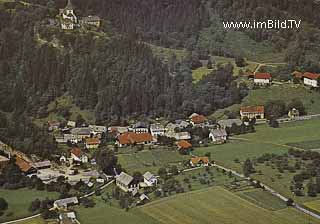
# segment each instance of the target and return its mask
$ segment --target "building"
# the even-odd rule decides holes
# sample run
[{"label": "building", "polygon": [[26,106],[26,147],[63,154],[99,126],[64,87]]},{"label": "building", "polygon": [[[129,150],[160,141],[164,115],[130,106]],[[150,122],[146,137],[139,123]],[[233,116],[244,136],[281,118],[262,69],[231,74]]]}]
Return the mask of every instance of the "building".
[{"label": "building", "polygon": [[138,190],[139,188],[139,183],[135,183],[134,178],[131,176],[123,172],[121,172],[120,175],[116,176],[116,184],[119,188],[125,192],[133,192]]},{"label": "building", "polygon": [[10,160],[9,159],[5,157],[0,155],[0,171],[8,165]]},{"label": "building", "polygon": [[210,131],[209,138],[210,139],[215,143],[225,143],[227,139],[227,135],[228,137],[226,130],[222,128],[218,128],[220,129],[214,129]]},{"label": "building", "polygon": [[158,181],[156,176],[153,174],[149,172],[147,172],[143,175],[144,179],[144,183],[147,187],[156,186]]},{"label": "building", "polygon": [[67,224],[76,223],[76,216],[75,212],[66,212],[68,213],[63,213],[59,214],[59,219],[61,224]]},{"label": "building", "polygon": [[254,84],[259,85],[270,85],[272,82],[272,75],[269,73],[255,73],[254,76]]},{"label": "building", "polygon": [[304,85],[312,87],[317,87],[319,86],[318,81],[318,80],[320,76],[320,74],[313,73],[307,72],[303,74],[303,81]]},{"label": "building", "polygon": [[112,126],[108,128],[108,132],[117,135],[125,133],[129,131],[129,128],[127,127],[116,126]]},{"label": "building", "polygon": [[54,208],[59,209],[66,209],[70,206],[75,205],[77,205],[79,202],[77,197],[69,197],[71,198],[67,198],[54,201]]},{"label": "building", "polygon": [[105,133],[107,132],[107,128],[106,126],[90,125],[89,126],[89,127],[91,131],[92,134],[95,135]]},{"label": "building", "polygon": [[67,121],[67,127],[75,128],[76,126],[76,122],[74,121],[69,121],[71,120]]},{"label": "building", "polygon": [[239,119],[224,119],[226,120],[222,120],[218,121],[218,125],[222,128],[224,128],[224,129],[228,127],[229,128],[231,128],[233,124],[236,124],[238,126],[242,125],[242,121]]},{"label": "building", "polygon": [[118,136],[116,144],[120,147],[121,147],[138,144],[150,144],[153,142],[153,138],[151,134],[149,133],[141,133],[127,132]]},{"label": "building", "polygon": [[97,27],[98,29],[101,25],[101,18],[98,16],[86,16],[88,17],[83,17],[80,22],[83,24],[84,24]]},{"label": "building", "polygon": [[190,159],[190,164],[192,167],[203,166],[209,166],[210,162],[209,163],[209,158],[207,157],[194,157]]},{"label": "building", "polygon": [[146,123],[142,122],[138,122],[132,126],[132,129],[134,133],[147,133],[149,132],[148,125]]},{"label": "building", "polygon": [[192,116],[191,119],[191,124],[194,126],[205,126],[207,122],[207,118],[203,115],[194,115],[196,116]]},{"label": "building", "polygon": [[177,146],[179,150],[188,150],[192,148],[192,144],[185,140],[181,140],[177,142]]},{"label": "building", "polygon": [[293,119],[300,116],[300,114],[299,110],[298,110],[294,108],[293,107],[290,111],[289,109],[288,116],[289,118]]},{"label": "building", "polygon": [[37,172],[36,168],[33,167],[32,164],[21,157],[20,156],[16,156],[15,159],[15,164],[18,166],[22,173],[27,174],[25,175],[33,174]]},{"label": "building", "polygon": [[252,119],[254,118],[258,120],[261,119],[265,119],[265,111],[264,106],[244,106],[246,107],[241,107],[240,111],[240,115],[242,120],[246,117],[250,119]]},{"label": "building", "polygon": [[71,0],[68,0],[68,2],[65,8],[59,10],[60,19],[61,29],[66,30],[71,30],[75,29],[78,25],[78,19],[76,15],[75,16],[74,8],[71,2]]},{"label": "building", "polygon": [[188,132],[178,132],[177,134],[176,132],[174,138],[177,140],[190,140],[191,138],[191,134]]},{"label": "building", "polygon": [[44,160],[46,161],[42,161],[34,163],[33,162],[33,167],[37,169],[38,170],[42,169],[46,169],[51,168],[51,164],[52,165],[50,161],[48,160]]},{"label": "building", "polygon": [[61,123],[57,121],[48,121],[48,131],[54,131],[59,130],[60,126]]},{"label": "building", "polygon": [[90,138],[91,136],[91,129],[86,127],[82,127],[84,128],[73,128],[71,131],[71,133],[75,138],[80,139]]},{"label": "building", "polygon": [[165,127],[163,125],[159,124],[151,124],[150,127],[150,132],[153,137],[156,138],[159,136],[164,136],[165,134]]},{"label": "building", "polygon": [[101,142],[100,141],[98,138],[86,138],[85,141],[85,147],[88,149],[97,149],[99,146]]},{"label": "building", "polygon": [[87,155],[85,153],[84,154],[80,148],[72,148],[70,152],[71,154],[71,158],[74,162],[79,163],[88,163],[89,160]]}]

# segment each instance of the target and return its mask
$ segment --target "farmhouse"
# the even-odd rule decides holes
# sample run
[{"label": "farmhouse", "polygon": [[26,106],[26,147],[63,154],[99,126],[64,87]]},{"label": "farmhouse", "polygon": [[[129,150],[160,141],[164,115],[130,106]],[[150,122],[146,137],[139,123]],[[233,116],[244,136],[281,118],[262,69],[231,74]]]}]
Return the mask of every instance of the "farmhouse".
[{"label": "farmhouse", "polygon": [[153,137],[158,138],[156,137],[161,136],[165,135],[165,127],[163,125],[159,124],[151,124],[150,127],[150,132]]},{"label": "farmhouse", "polygon": [[96,149],[98,148],[100,144],[100,140],[97,138],[88,138],[86,139],[85,140],[85,147],[88,149]]},{"label": "farmhouse", "polygon": [[303,74],[303,81],[304,85],[313,87],[317,87],[319,86],[318,81],[318,80],[320,76],[320,74],[313,73],[307,72]]},{"label": "farmhouse", "polygon": [[88,128],[84,127],[86,128],[74,128],[71,130],[71,134],[75,136],[76,138],[81,139],[90,138],[91,136],[91,130],[92,129]]},{"label": "farmhouse", "polygon": [[228,127],[229,128],[231,128],[233,124],[237,124],[235,125],[240,126],[242,123],[243,122],[239,119],[225,119],[227,120],[222,120],[218,121],[218,125],[222,128],[224,128],[224,129]]},{"label": "farmhouse", "polygon": [[79,163],[88,163],[88,157],[85,153],[84,154],[80,148],[72,148],[70,152],[71,154],[71,158],[74,162]]},{"label": "farmhouse", "polygon": [[127,127],[115,126],[111,126],[113,127],[109,127],[108,130],[109,133],[113,133],[113,134],[117,135],[125,133],[129,131],[129,128]]},{"label": "farmhouse", "polygon": [[207,157],[194,157],[190,159],[190,164],[192,167],[203,166],[209,166],[209,158]]},{"label": "farmhouse", "polygon": [[125,133],[124,133],[119,136],[118,136],[116,144],[120,147],[137,144],[149,144],[153,142],[153,138],[151,134],[149,133],[139,133],[127,132]]},{"label": "farmhouse", "polygon": [[0,171],[8,165],[10,160],[9,159],[5,157],[0,155]]},{"label": "farmhouse", "polygon": [[125,192],[133,192],[138,190],[139,188],[139,184],[135,183],[134,178],[131,176],[123,172],[121,172],[120,175],[116,176],[116,185]]},{"label": "farmhouse", "polygon": [[90,125],[89,126],[89,127],[91,131],[92,134],[95,135],[105,133],[107,132],[107,128],[106,126]]},{"label": "farmhouse", "polygon": [[71,198],[67,198],[54,201],[54,208],[61,209],[67,209],[69,206],[76,205],[79,203],[77,197],[69,197]]},{"label": "farmhouse", "polygon": [[144,179],[144,185],[148,186],[146,187],[156,186],[157,184],[157,177],[153,174],[149,172],[147,172],[143,175]]},{"label": "farmhouse", "polygon": [[63,213],[59,215],[60,224],[61,223],[63,224],[76,223],[76,214],[73,212],[66,212],[68,213]]},{"label": "farmhouse", "polygon": [[34,163],[33,162],[33,167],[37,169],[38,170],[42,169],[46,169],[50,168],[52,164],[51,163],[49,160],[44,160],[46,161],[42,161]]},{"label": "farmhouse", "polygon": [[185,140],[181,140],[177,142],[178,149],[181,150],[187,150],[192,148],[192,144]]},{"label": "farmhouse", "polygon": [[214,129],[210,131],[209,138],[210,139],[215,143],[225,143],[227,139],[227,133],[225,129],[219,128],[221,129]]},{"label": "farmhouse", "polygon": [[148,125],[146,123],[142,122],[138,122],[132,126],[132,129],[134,133],[147,133],[149,132]]},{"label": "farmhouse", "polygon": [[203,115],[195,115],[191,117],[191,124],[194,126],[204,126],[206,124],[207,120],[207,118]]},{"label": "farmhouse", "polygon": [[32,164],[27,161],[19,156],[16,156],[15,158],[16,162],[15,160],[16,165],[20,168],[21,172],[22,172],[27,175],[30,174],[36,173],[37,171],[32,165]]},{"label": "farmhouse", "polygon": [[269,73],[255,73],[254,76],[254,84],[259,85],[270,85],[272,82],[272,75]]},{"label": "farmhouse", "polygon": [[247,106],[245,107],[241,107],[240,112],[241,118],[242,120],[246,117],[250,119],[252,119],[254,118],[258,120],[260,119],[264,119],[265,118],[264,114],[265,114],[264,106]]}]

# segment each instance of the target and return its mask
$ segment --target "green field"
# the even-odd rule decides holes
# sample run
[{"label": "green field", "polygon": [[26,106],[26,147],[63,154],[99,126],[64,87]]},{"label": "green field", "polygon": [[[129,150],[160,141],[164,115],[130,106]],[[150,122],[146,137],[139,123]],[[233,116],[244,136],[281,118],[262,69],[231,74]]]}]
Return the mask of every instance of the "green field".
[{"label": "green field", "polygon": [[53,199],[58,198],[58,194],[44,191],[39,191],[26,189],[12,190],[8,190],[0,189],[0,197],[4,198],[8,203],[10,207],[6,211],[4,215],[0,217],[0,222],[11,220],[13,220],[31,215],[31,214],[28,210],[29,207],[32,201],[38,198],[38,199],[43,200],[47,198]]},{"label": "green field", "polygon": [[312,201],[304,203],[304,205],[314,210],[314,211],[318,211],[316,212],[320,213],[320,200],[314,200],[316,201]]},{"label": "green field", "polygon": [[[44,224],[48,223],[44,221],[41,217],[36,217],[38,218],[34,218],[29,220],[17,222],[13,223],[15,224]],[[51,223],[54,224],[54,222]]]},{"label": "green field", "polygon": [[316,150],[320,149],[320,140],[311,140],[309,141],[295,142],[291,143],[287,143],[287,145],[295,147],[300,148],[307,150]]},{"label": "green field", "polygon": [[257,206],[220,187],[216,187],[198,191],[197,191],[167,199],[160,200],[142,207],[139,209],[144,213],[152,217],[160,223],[174,223],[178,224],[182,223],[186,224],[205,223],[214,223],[225,224],[223,223],[246,224],[250,223],[259,224],[283,224],[320,223],[320,221],[308,218],[294,209],[288,208],[277,211],[270,211]]},{"label": "green field", "polygon": [[166,167],[172,165],[182,166],[184,161],[190,157],[188,156],[184,156],[180,154],[177,150],[173,150],[161,149],[159,150],[156,149],[152,150],[146,150],[139,152],[135,153],[119,154],[118,157],[119,162],[121,165],[127,172],[132,173],[135,171],[139,171],[144,172],[148,171],[156,173],[160,167]]}]

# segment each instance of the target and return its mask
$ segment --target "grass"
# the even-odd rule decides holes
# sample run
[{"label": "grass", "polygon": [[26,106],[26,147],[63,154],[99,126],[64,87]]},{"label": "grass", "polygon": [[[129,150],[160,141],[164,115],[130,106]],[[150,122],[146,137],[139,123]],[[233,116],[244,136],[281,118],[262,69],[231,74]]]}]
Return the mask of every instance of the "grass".
[{"label": "grass", "polygon": [[263,208],[274,211],[284,209],[287,207],[284,201],[283,201],[267,192],[262,190],[263,189],[256,189],[252,190],[239,193],[238,195],[243,198]]},{"label": "grass", "polygon": [[[250,223],[261,224],[273,223],[274,224],[299,224],[309,222],[308,217],[291,208],[287,208],[276,212],[267,210],[257,206],[220,187],[215,187],[207,189],[193,192],[168,198],[151,203],[150,203],[138,209],[161,223],[184,223],[188,224],[201,223],[216,223],[223,224],[227,223],[244,224]],[[319,223],[319,221],[311,218],[310,223]]]},{"label": "grass", "polygon": [[0,217],[0,222],[12,220],[25,217],[33,214],[28,211],[28,209],[32,201],[38,198],[38,199],[43,200],[47,198],[53,199],[58,198],[58,194],[44,191],[39,191],[26,189],[12,190],[7,190],[1,189],[0,192],[0,197],[4,198],[8,203],[9,207],[6,211],[4,215]]},{"label": "grass", "polygon": [[158,57],[162,58],[167,61],[173,53],[174,54],[175,54],[177,58],[177,60],[181,61],[187,54],[187,51],[182,49],[175,49],[162,47],[147,43],[146,44],[151,47],[153,54]]},{"label": "grass", "polygon": [[213,69],[209,69],[206,67],[201,67],[192,71],[192,75],[194,82],[196,82],[200,81],[203,77],[207,75],[212,71],[213,71]]},{"label": "grass", "polygon": [[312,140],[308,141],[304,141],[291,143],[287,143],[287,145],[300,148],[307,150],[316,150],[320,148],[320,140]]},{"label": "grass", "polygon": [[320,214],[320,200],[314,200],[316,201],[312,201],[304,203],[304,205],[310,208],[315,211],[319,212]]},{"label": "grass", "polygon": [[169,150],[163,149],[159,150],[155,149],[153,150],[146,150],[135,153],[119,154],[118,157],[119,162],[121,165],[127,172],[132,173],[135,171],[145,172],[148,171],[156,173],[160,167],[166,167],[170,165],[174,165],[181,166],[183,162],[190,157],[186,156],[180,155],[178,151],[174,150]]},{"label": "grass", "polygon": [[[45,222],[41,217],[37,217],[29,220],[18,222],[12,223],[15,224],[45,224],[48,222]],[[50,222],[50,224],[54,224],[57,222]]]}]

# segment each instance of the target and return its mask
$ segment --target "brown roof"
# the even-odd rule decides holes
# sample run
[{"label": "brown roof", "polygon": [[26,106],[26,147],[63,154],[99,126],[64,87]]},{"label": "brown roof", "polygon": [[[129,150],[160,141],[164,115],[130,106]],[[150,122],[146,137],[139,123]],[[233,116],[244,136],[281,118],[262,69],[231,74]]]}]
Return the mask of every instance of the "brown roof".
[{"label": "brown roof", "polygon": [[255,79],[271,79],[272,77],[273,76],[269,73],[256,73],[254,76]]},{"label": "brown roof", "polygon": [[307,72],[303,74],[303,77],[314,80],[317,80],[320,76],[320,74],[313,73]]},{"label": "brown roof", "polygon": [[292,76],[294,76],[298,78],[302,78],[303,77],[303,73],[298,71],[294,71],[292,74]]},{"label": "brown roof", "polygon": [[208,164],[209,162],[209,158],[207,157],[195,157],[191,158],[192,165],[193,164],[197,164],[201,162],[205,164]]},{"label": "brown roof", "polygon": [[86,144],[91,145],[96,145],[100,144],[100,140],[97,138],[88,138],[84,141],[86,141]]},{"label": "brown roof", "polygon": [[202,115],[197,115],[192,117],[192,122],[195,124],[199,124],[204,122],[208,119],[204,116]]},{"label": "brown roof", "polygon": [[77,147],[73,148],[72,148],[70,152],[72,154],[78,157],[79,159],[81,157],[83,153],[81,149],[79,148],[75,148]]},{"label": "brown roof", "polygon": [[192,147],[192,144],[185,140],[180,140],[177,144],[177,146],[181,149],[188,149]]},{"label": "brown roof", "polygon": [[241,112],[254,113],[264,113],[264,106],[244,106],[246,107],[241,107]]},{"label": "brown roof", "polygon": [[31,163],[30,163],[26,161],[20,157],[17,156],[15,159],[16,159],[15,164],[19,167],[21,171],[26,173],[26,172],[30,171],[33,167],[32,167]]},{"label": "brown roof", "polygon": [[123,145],[129,144],[140,143],[147,142],[151,142],[153,139],[151,134],[149,133],[139,133],[127,132],[122,134],[118,137],[118,139],[119,143]]}]

